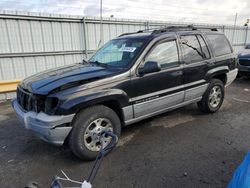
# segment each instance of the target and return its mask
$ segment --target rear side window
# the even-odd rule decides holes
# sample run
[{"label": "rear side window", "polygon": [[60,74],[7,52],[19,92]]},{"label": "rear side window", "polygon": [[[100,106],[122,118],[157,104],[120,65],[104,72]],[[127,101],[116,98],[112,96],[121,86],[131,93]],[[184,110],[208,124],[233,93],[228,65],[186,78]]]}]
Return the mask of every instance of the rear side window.
[{"label": "rear side window", "polygon": [[216,34],[208,34],[207,36],[209,40],[209,42],[215,56],[217,57],[223,55],[229,54],[233,52],[232,51],[230,45],[228,41],[224,35]]},{"label": "rear side window", "polygon": [[198,40],[197,36],[193,35],[184,35],[186,36],[181,36],[181,44],[182,46],[184,59],[186,63],[192,63],[196,62],[201,61],[206,58],[203,52],[202,51],[200,43]]},{"label": "rear side window", "polygon": [[206,59],[210,58],[210,54],[209,53],[208,48],[202,36],[201,35],[197,35],[197,37],[200,43],[203,54],[204,57],[202,58]]}]

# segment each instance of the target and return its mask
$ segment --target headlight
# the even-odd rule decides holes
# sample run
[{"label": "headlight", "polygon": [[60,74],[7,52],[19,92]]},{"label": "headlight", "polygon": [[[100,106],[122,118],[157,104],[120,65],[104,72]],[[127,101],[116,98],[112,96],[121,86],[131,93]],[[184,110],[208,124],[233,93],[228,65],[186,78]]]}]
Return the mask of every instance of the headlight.
[{"label": "headlight", "polygon": [[57,107],[59,102],[58,98],[54,97],[48,97],[45,102],[45,113],[46,113],[50,114],[54,112]]}]

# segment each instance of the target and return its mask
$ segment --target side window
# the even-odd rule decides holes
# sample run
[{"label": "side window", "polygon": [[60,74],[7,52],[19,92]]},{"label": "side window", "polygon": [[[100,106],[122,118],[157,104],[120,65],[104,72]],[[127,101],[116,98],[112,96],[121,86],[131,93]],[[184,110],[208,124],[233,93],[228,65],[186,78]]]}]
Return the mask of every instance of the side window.
[{"label": "side window", "polygon": [[210,58],[210,54],[208,50],[208,48],[202,36],[201,35],[197,35],[197,37],[200,43],[201,47],[204,57],[202,58],[206,59]]},{"label": "side window", "polygon": [[162,69],[163,68],[172,67],[178,65],[179,63],[179,59],[177,45],[175,40],[171,41],[169,41],[158,44],[150,53],[146,58],[145,61],[155,61],[159,63]]},{"label": "side window", "polygon": [[194,35],[187,35],[185,36],[181,36],[181,43],[183,51],[184,61],[187,63],[192,63],[196,62],[201,61],[204,59],[204,55],[201,49],[201,47],[197,37]]},{"label": "side window", "polygon": [[226,55],[227,54],[232,53],[232,51],[228,41],[224,35],[220,34],[208,34],[207,36],[209,40],[210,44],[215,56],[217,57],[222,55]]}]

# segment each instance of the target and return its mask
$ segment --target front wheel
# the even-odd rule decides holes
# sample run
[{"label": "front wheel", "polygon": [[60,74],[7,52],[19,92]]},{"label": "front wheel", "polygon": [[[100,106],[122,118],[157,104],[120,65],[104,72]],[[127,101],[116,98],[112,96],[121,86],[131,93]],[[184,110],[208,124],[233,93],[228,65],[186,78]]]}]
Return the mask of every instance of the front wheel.
[{"label": "front wheel", "polygon": [[213,113],[217,111],[218,111],[222,104],[224,99],[224,85],[222,81],[217,79],[212,79],[205,93],[202,98],[202,100],[197,103],[199,108],[202,112],[209,113]]},{"label": "front wheel", "polygon": [[[98,154],[100,150],[101,146],[100,139],[101,133],[104,131],[109,131],[113,133],[119,137],[121,130],[121,125],[120,120],[117,114],[111,109],[105,106],[101,105],[96,105],[83,110],[79,112],[76,116],[73,121],[73,126],[69,139],[69,145],[73,153],[81,159],[86,160],[94,160]],[[104,142],[104,147],[108,145],[111,140],[112,139],[108,138]]]}]

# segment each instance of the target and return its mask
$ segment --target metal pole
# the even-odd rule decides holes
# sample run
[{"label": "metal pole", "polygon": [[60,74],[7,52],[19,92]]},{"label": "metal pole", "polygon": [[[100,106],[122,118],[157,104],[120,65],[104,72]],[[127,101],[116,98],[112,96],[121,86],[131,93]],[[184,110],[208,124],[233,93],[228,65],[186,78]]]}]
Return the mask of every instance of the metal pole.
[{"label": "metal pole", "polygon": [[245,46],[247,44],[248,32],[248,26],[246,26],[245,41]]},{"label": "metal pole", "polygon": [[225,32],[225,25],[223,25],[222,30],[224,34]]},{"label": "metal pole", "polygon": [[232,45],[234,41],[235,30],[236,28],[237,18],[238,14],[236,13],[235,15],[234,26],[232,38]]},{"label": "metal pole", "polygon": [[149,21],[145,22],[145,29],[148,30],[149,30],[149,22],[147,22]]},{"label": "metal pole", "polygon": [[85,17],[83,17],[83,27],[84,37],[84,41],[85,53],[86,61],[88,58],[88,52],[87,39],[86,28],[86,24]]},{"label": "metal pole", "polygon": [[102,13],[103,5],[102,0],[100,0],[100,41],[98,47],[98,48],[102,45],[103,41],[103,20]]}]

